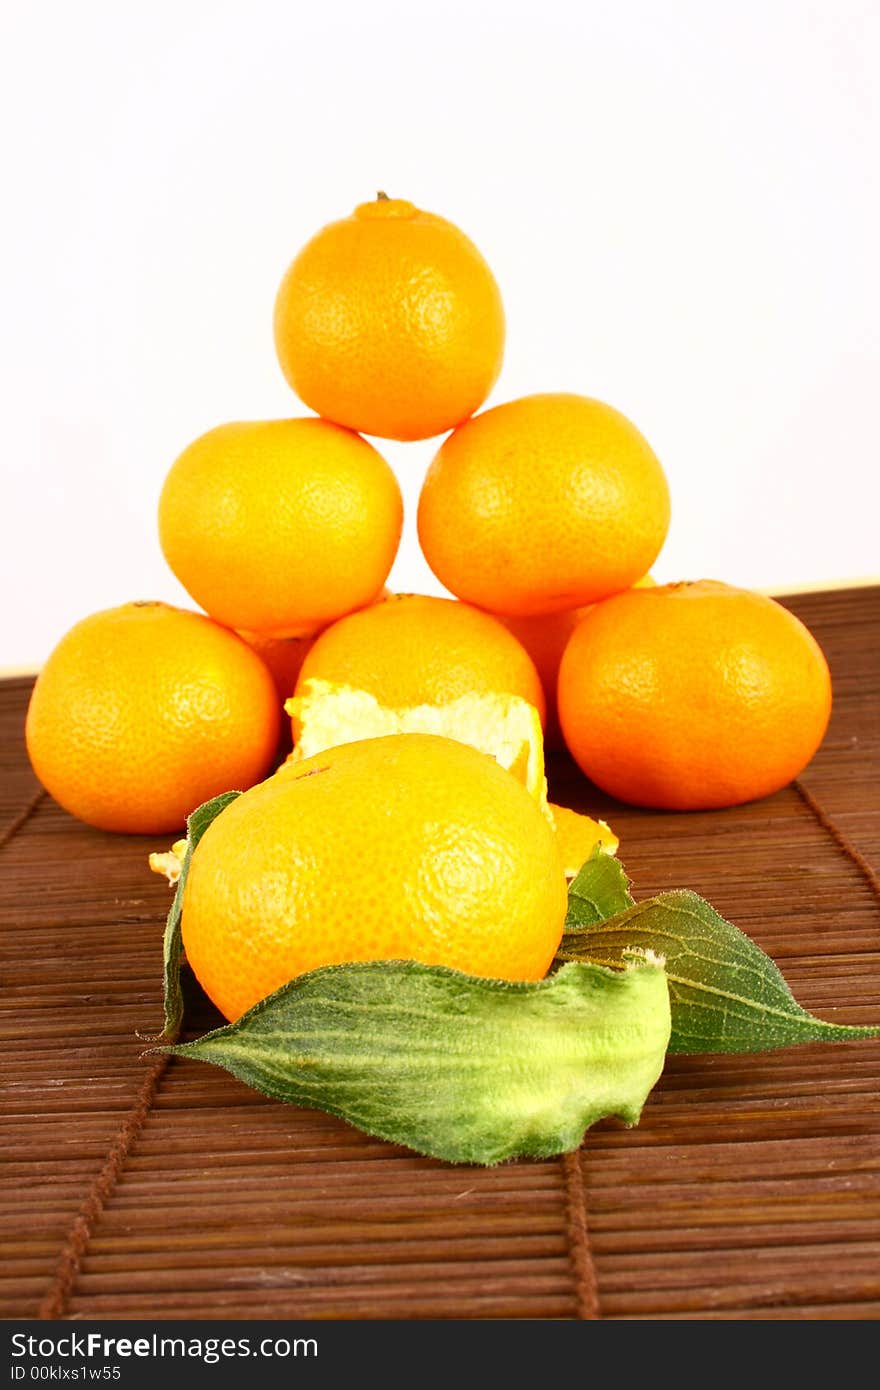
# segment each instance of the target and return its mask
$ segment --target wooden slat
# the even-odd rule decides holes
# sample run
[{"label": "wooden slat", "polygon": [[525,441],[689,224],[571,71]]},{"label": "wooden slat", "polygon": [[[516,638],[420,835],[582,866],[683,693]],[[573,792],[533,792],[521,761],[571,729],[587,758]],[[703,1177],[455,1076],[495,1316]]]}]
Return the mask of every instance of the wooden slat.
[{"label": "wooden slat", "polygon": [[[442,1164],[369,1138],[332,1117],[267,1101],[219,1070],[175,1059],[160,1078],[141,1127],[128,1134],[102,1210],[92,1214],[83,1259],[63,1314],[79,1318],[572,1318],[583,1314],[583,1247],[576,1246],[582,1197],[603,1318],[875,1320],[880,1312],[880,1042],[850,1042],[743,1057],[671,1057],[636,1129],[606,1120],[590,1130],[578,1159],[582,1190],[562,1161],[512,1163],[489,1169]],[[30,682],[0,682],[0,839],[3,875],[2,1120],[0,1317],[36,1316],[75,1217],[136,1106],[146,1073],[142,1035],[158,1028],[161,1014],[161,939],[169,889],[145,867],[151,839],[106,835],[79,824],[41,793],[26,760],[22,731]],[[554,799],[607,818],[617,831],[637,898],[682,885],[700,892],[776,957],[801,1004],[840,1022],[880,1023],[880,808],[880,587],[793,596],[786,603],[810,625],[830,657],[836,700],[828,737],[798,784],[754,804],[721,812],[667,815],[618,806],[585,782],[568,758],[556,757],[548,770]],[[198,1032],[220,1021],[210,1005],[194,991],[190,1027]]]}]

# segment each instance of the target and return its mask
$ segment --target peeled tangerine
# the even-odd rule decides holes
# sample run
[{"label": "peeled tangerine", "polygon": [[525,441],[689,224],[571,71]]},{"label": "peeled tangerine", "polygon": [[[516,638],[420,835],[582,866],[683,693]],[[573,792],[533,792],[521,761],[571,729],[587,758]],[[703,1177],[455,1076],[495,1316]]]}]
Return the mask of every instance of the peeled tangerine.
[{"label": "peeled tangerine", "polygon": [[605,822],[548,802],[541,723],[537,710],[527,701],[515,695],[486,693],[463,695],[445,702],[393,708],[383,704],[368,691],[316,679],[306,679],[284,708],[292,717],[294,749],[278,775],[327,748],[359,738],[374,738],[400,733],[434,733],[463,742],[491,755],[523,784],[555,829],[567,877],[574,877],[595,849],[614,854],[620,841]]},{"label": "peeled tangerine", "polygon": [[431,734],[410,733],[361,740],[328,749],[295,764],[235,799],[212,823],[192,853],[182,904],[181,935],[189,964],[208,995],[230,1021],[297,975],[323,965],[357,960],[412,959],[495,979],[536,980],[543,978],[560,942],[567,906],[567,884],[554,830],[535,799],[492,757],[458,741]]},{"label": "peeled tangerine", "polygon": [[[595,851],[615,855],[620,840],[603,820],[548,802],[540,718],[531,703],[517,696],[483,693],[460,696],[442,704],[392,708],[382,704],[369,691],[310,678],[303,683],[299,693],[286,701],[285,709],[291,716],[294,748],[276,772],[276,779],[296,774],[302,764],[341,744],[402,734],[433,734],[467,744],[489,756],[521,783],[553,829],[566,878],[572,879]],[[179,878],[188,843],[181,839],[167,851],[150,854],[150,869],[165,876],[173,886]]]}]

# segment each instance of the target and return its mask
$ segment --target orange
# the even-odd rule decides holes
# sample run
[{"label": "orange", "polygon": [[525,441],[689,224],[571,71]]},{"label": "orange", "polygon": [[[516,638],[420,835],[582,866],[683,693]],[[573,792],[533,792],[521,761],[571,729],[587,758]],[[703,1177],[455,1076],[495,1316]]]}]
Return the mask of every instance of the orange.
[{"label": "orange", "polygon": [[579,621],[562,656],[558,687],[559,716],[567,746],[584,773],[609,794],[637,805],[675,810],[696,810],[734,805],[772,794],[799,774],[819,747],[827,728],[831,705],[831,680],[825,656],[809,630],[776,600],[710,579],[628,591],[596,605]]},{"label": "orange", "polygon": [[278,636],[303,636],[372,601],[383,587],[400,542],[403,509],[400,489],[392,469],[372,445],[350,431],[325,421],[307,418],[225,424],[199,437],[178,457],[166,477],[159,503],[159,537],[166,560],[191,597],[216,620],[231,628]]},{"label": "orange", "polygon": [[487,754],[442,736],[411,733],[364,740],[329,749],[282,772],[232,802],[209,827],[192,855],[182,906],[182,933],[187,959],[202,987],[230,1021],[296,975],[323,965],[355,960],[410,959],[452,967],[471,974],[513,980],[539,979],[546,973],[560,940],[566,909],[566,882],[553,828],[523,786]]},{"label": "orange", "polygon": [[[515,617],[504,614],[494,614],[522,644],[533,660],[541,680],[547,709],[545,743],[548,749],[560,750],[565,747],[557,712],[557,686],[559,666],[566,645],[578,621],[589,610],[590,604],[579,608],[564,610],[556,613],[525,617]],[[656,583],[649,574],[638,581],[635,587],[644,587]]]},{"label": "orange", "polygon": [[424,556],[443,585],[458,597],[493,612],[524,616],[570,610],[631,586],[651,568],[665,540],[671,514],[666,476],[646,440],[622,414],[604,403],[578,395],[557,393],[528,396],[490,409],[459,426],[441,446],[427,472],[418,506],[418,533]]},{"label": "orange", "polygon": [[274,310],[275,346],[284,375],[298,396],[320,415],[359,432],[397,440],[416,440],[434,436],[459,424],[483,404],[500,372],[506,328],[500,294],[492,272],[478,249],[454,224],[403,199],[389,199],[380,194],[376,201],[359,205],[350,216],[326,225],[299,252],[281,281]]},{"label": "orange", "polygon": [[[367,692],[311,679],[304,681],[299,694],[284,705],[292,720],[295,747],[279,770],[279,775],[304,760],[347,742],[402,733],[431,733],[460,741],[490,755],[522,783],[553,826],[567,877],[574,877],[596,847],[609,854],[615,854],[620,840],[606,823],[565,807],[548,802],[542,731],[537,709],[517,696],[493,694],[465,694],[444,704],[426,704],[400,709],[389,708]],[[155,866],[158,872],[168,872],[168,862],[160,856]],[[170,860],[172,873],[179,871],[179,862]]]},{"label": "orange", "polygon": [[183,830],[187,815],[201,803],[224,790],[248,788],[268,772],[280,733],[280,705],[271,677],[261,660],[235,635],[203,615],[156,603],[131,603],[95,613],[76,624],[54,648],[37,678],[26,717],[26,741],[33,768],[45,788],[66,810],[91,825],[110,831],[149,833]]},{"label": "orange", "polygon": [[545,714],[543,691],[533,662],[519,642],[494,617],[453,599],[415,594],[395,596],[337,621],[320,634],[304,660],[297,685],[297,694],[310,678],[367,691],[390,708],[445,704],[461,696],[489,693],[518,695],[538,709],[542,722]]},{"label": "orange", "polygon": [[390,707],[365,690],[309,678],[300,685],[298,694],[285,702],[284,708],[291,717],[293,748],[286,762],[293,764],[343,743],[401,733],[430,733],[464,742],[494,757],[499,764],[518,778],[541,807],[547,806],[543,735],[537,708],[516,695],[492,693],[466,694],[442,704],[423,704],[399,708]]}]

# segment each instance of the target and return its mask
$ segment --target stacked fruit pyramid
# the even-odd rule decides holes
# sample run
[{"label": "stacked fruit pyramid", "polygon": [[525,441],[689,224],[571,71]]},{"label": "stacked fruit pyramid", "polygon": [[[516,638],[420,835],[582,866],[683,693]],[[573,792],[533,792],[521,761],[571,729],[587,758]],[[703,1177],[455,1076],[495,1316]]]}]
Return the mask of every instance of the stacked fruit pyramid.
[{"label": "stacked fruit pyramid", "polygon": [[[780,603],[714,579],[656,585],[649,575],[667,536],[671,505],[665,472],[646,439],[616,408],[585,395],[540,393],[480,411],[502,369],[506,325],[498,285],[478,248],[451,222],[382,194],[317,233],[294,258],[278,290],[273,329],[280,368],[310,415],[262,422],[224,423],[189,444],[170,467],[159,500],[159,538],[166,561],[202,612],[152,602],[128,603],[84,618],[57,645],[36,682],[25,727],[32,767],[61,806],[96,828],[127,833],[181,835],[194,808],[229,789],[246,793],[217,818],[193,856],[183,921],[187,957],[212,998],[230,1019],[297,974],[331,962],[395,957],[451,966],[486,977],[540,980],[554,957],[565,915],[566,881],[596,845],[613,853],[617,841],[609,826],[547,804],[543,747],[565,747],[589,781],[624,802],[673,811],[727,806],[768,795],[802,771],[824,736],[832,700],[828,667],[812,635]],[[420,441],[445,435],[423,481],[416,520],[423,555],[450,597],[390,594],[385,587],[400,543],[404,509],[396,476],[372,440]],[[279,741],[287,712],[292,721],[291,752]]]}]

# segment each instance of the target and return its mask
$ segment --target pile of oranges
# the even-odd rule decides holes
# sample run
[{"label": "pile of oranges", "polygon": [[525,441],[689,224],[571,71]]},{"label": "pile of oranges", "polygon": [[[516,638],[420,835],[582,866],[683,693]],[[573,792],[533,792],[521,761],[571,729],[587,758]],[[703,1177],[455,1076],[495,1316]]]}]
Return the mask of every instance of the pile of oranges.
[{"label": "pile of oranges", "polygon": [[[63,807],[92,826],[130,833],[180,832],[193,807],[224,790],[249,788],[267,778],[278,757],[284,702],[305,679],[320,679],[369,690],[388,705],[442,704],[472,691],[510,693],[540,712],[548,745],[565,746],[591,781],[627,803],[668,809],[721,807],[767,795],[798,774],[820,744],[830,715],[831,686],[825,657],[807,629],[777,602],[714,580],[656,586],[649,578],[670,526],[667,476],[647,440],[618,409],[587,396],[563,393],[531,395],[480,411],[502,368],[506,324],[499,288],[481,252],[455,225],[383,193],[317,233],[296,256],[279,285],[274,318],[275,349],[286,380],[311,414],[281,420],[223,423],[189,444],[171,466],[158,499],[158,537],[168,565],[202,612],[152,602],[128,603],[84,618],[55,647],[36,682],[26,722],[28,751],[40,781]],[[420,440],[445,436],[423,480],[416,523],[424,556],[451,598],[389,594],[385,586],[401,540],[404,510],[396,476],[373,440]]]}]

